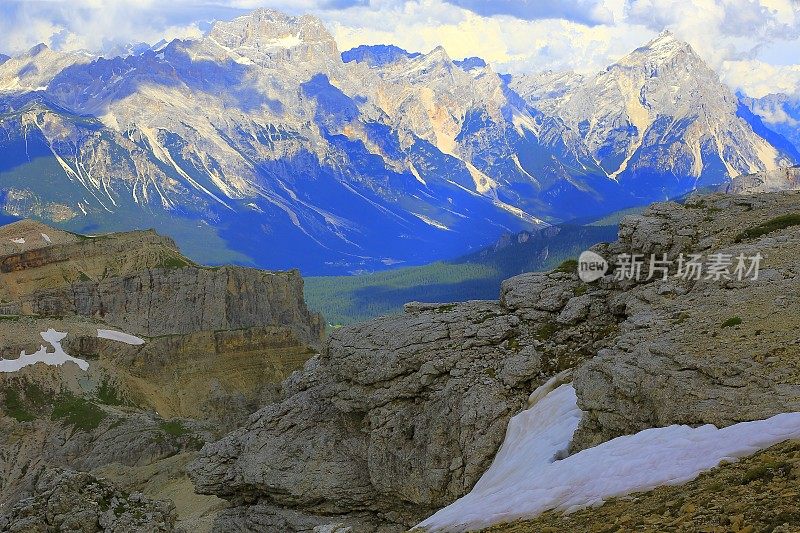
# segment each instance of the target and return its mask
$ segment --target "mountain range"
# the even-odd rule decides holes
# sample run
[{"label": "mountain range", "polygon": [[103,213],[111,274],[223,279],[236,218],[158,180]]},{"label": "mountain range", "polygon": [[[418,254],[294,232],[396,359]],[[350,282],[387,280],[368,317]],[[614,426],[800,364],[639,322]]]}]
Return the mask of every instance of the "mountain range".
[{"label": "mountain range", "polygon": [[454,62],[441,46],[423,55],[391,46],[362,46],[343,53],[321,21],[311,16],[294,17],[262,8],[232,21],[216,22],[203,38],[122,49],[113,58],[52,50],[42,44],[21,55],[0,61],[0,205],[4,214],[37,218],[73,231],[100,232],[153,227],[173,237],[191,258],[206,263],[235,262],[273,268],[299,267],[306,274],[342,274],[455,257],[495,241],[501,235],[678,196],[696,188],[720,185],[734,177],[800,162],[797,134],[761,117],[771,104],[734,94],[690,47],[666,31],[596,75],[555,72],[513,76],[496,72],[479,57]]}]

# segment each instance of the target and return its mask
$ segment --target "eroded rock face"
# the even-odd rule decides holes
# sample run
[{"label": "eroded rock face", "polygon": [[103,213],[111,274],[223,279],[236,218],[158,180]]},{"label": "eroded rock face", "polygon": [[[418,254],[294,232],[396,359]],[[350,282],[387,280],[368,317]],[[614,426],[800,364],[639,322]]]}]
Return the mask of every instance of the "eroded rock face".
[{"label": "eroded rock face", "polygon": [[741,198],[714,196],[688,204],[689,209],[669,203],[652,210],[621,229],[621,241],[611,246],[609,250],[636,243],[652,243],[648,248],[656,252],[693,251],[707,255],[721,253],[732,256],[734,269],[737,255],[764,255],[758,280],[683,280],[674,278],[640,285],[615,295],[612,306],[624,310],[626,319],[620,326],[620,333],[613,344],[577,370],[575,384],[580,406],[586,412],[572,446],[577,450],[608,439],[658,425],[711,423],[719,426],[768,417],[781,412],[800,410],[800,306],[800,270],[796,259],[800,249],[800,225],[793,225],[762,236],[748,237],[748,231],[787,215],[799,213],[797,192]]},{"label": "eroded rock face", "polygon": [[98,479],[86,473],[60,469],[54,469],[45,473],[37,482],[34,495],[17,503],[6,515],[0,516],[0,531],[10,533],[64,531],[92,533],[100,532],[109,533],[162,532],[167,533],[175,531],[175,515],[173,506],[168,502],[150,500],[140,493],[125,493],[106,481]]},{"label": "eroded rock face", "polygon": [[523,406],[532,389],[558,371],[570,367],[604,345],[616,322],[603,303],[602,293],[580,295],[588,320],[572,326],[556,322],[559,314],[574,296],[579,283],[571,275],[559,272],[511,279],[504,285],[502,302],[475,302],[439,305],[409,303],[403,316],[382,318],[335,331],[320,356],[284,383],[285,400],[266,407],[252,416],[248,425],[207,448],[189,470],[199,492],[215,494],[233,501],[235,507],[217,521],[218,530],[243,528],[251,530],[312,531],[312,525],[346,524],[356,531],[401,531],[468,491],[487,468],[502,441],[508,419]]},{"label": "eroded rock face", "polygon": [[[195,265],[181,255],[173,241],[150,230],[81,238],[32,221],[21,221],[2,228],[0,235],[23,235],[19,251],[0,256],[0,297],[3,301],[2,310],[7,314],[35,315],[56,317],[78,315],[102,321],[138,335],[156,336],[268,326],[284,326],[291,329],[299,340],[312,345],[319,343],[324,327],[320,316],[306,308],[303,298],[303,284],[299,271],[271,272],[239,267],[208,268]],[[2,252],[11,250],[5,244]]]},{"label": "eroded rock face", "polygon": [[268,272],[235,267],[212,269],[188,266],[184,268],[158,268],[145,270],[125,277],[112,277],[94,281],[78,281],[68,287],[37,291],[23,299],[23,306],[30,309],[33,314],[48,316],[78,315],[95,318],[122,327],[133,333],[152,337],[171,334],[186,334],[199,331],[229,330],[268,325],[284,325],[296,330],[298,338],[306,342],[318,342],[321,337],[322,325],[318,315],[308,311],[303,300],[301,276],[298,271],[280,272]]},{"label": "eroded rock face", "polygon": [[382,318],[334,332],[322,353],[284,383],[285,399],[256,412],[245,427],[206,447],[189,470],[198,491],[229,499],[234,507],[218,519],[218,529],[312,531],[315,527],[345,525],[355,531],[401,530],[469,491],[490,463],[503,437],[508,419],[520,409],[533,388],[563,369],[576,368],[575,385],[580,406],[586,413],[573,444],[575,450],[639,429],[676,423],[725,425],[800,409],[800,370],[797,255],[800,250],[800,226],[790,225],[760,236],[755,228],[773,226],[775,218],[796,212],[800,194],[785,193],[743,198],[719,195],[689,200],[685,206],[674,203],[656,204],[639,216],[625,217],[618,242],[594,248],[609,260],[622,253],[669,255],[726,253],[764,256],[759,281],[685,280],[673,275],[664,281],[645,264],[642,281],[616,280],[612,274],[587,286],[573,272],[527,273],[504,281],[499,301],[441,305],[409,304],[403,316]]},{"label": "eroded rock face", "polygon": [[[39,487],[40,477],[53,468],[69,468],[90,473],[124,471],[114,479],[127,491],[174,499],[182,527],[204,532],[223,502],[215,498],[196,496],[183,468],[202,445],[241,424],[259,406],[273,401],[280,391],[279,383],[317,352],[322,335],[322,318],[304,306],[302,279],[297,271],[269,272],[237,267],[205,268],[193,264],[181,255],[171,240],[148,231],[90,237],[73,235],[27,220],[0,229],[10,244],[0,247],[0,316],[0,358],[15,359],[23,350],[31,354],[43,343],[40,333],[51,328],[66,333],[62,348],[89,366],[32,364],[12,373],[0,373],[0,513],[9,512],[11,531],[48,530],[63,524],[28,520],[59,496]],[[65,519],[85,520],[91,531],[161,531],[157,522],[118,521],[95,512],[94,491],[78,502]],[[98,337],[98,329],[115,329],[142,337],[142,345]],[[132,508],[138,518],[146,510]],[[166,489],[155,472],[167,479]],[[36,500],[45,490],[44,504]],[[72,531],[71,520],[63,527]]]}]

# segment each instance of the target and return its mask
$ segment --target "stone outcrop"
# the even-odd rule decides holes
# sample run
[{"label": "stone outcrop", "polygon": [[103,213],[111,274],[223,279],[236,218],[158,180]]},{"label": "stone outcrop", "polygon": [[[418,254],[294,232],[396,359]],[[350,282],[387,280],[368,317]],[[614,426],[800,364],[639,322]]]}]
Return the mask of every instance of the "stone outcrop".
[{"label": "stone outcrop", "polygon": [[[278,397],[280,382],[316,352],[323,336],[322,318],[305,307],[302,279],[298,271],[270,272],[238,267],[202,268],[183,257],[170,239],[145,231],[89,237],[62,232],[32,221],[22,221],[0,229],[0,280],[0,347],[0,358],[15,359],[22,350],[32,354],[43,342],[40,333],[51,328],[67,334],[61,344],[69,355],[89,363],[86,370],[71,362],[58,367],[42,364],[30,365],[11,373],[0,373],[0,511],[11,531],[49,530],[82,518],[91,531],[161,531],[161,521],[114,521],[103,513],[95,514],[94,492],[78,499],[64,520],[54,524],[28,520],[59,496],[37,482],[52,468],[67,468],[89,473],[125,471],[116,478],[121,490],[172,498],[181,504],[162,521],[169,532],[175,524],[204,532],[223,501],[193,494],[184,466],[204,443],[238,426],[255,410]],[[142,345],[98,337],[99,328],[117,330],[142,337]],[[164,492],[156,472],[167,477],[180,493]],[[146,515],[145,508],[131,507],[137,518]]]},{"label": "stone outcrop", "polygon": [[[164,335],[186,334],[201,331],[229,330],[263,326],[284,326],[290,328],[301,341],[310,344],[318,343],[324,330],[321,318],[307,309],[304,302],[302,279],[298,271],[271,272],[239,267],[208,268],[195,265],[181,255],[173,241],[150,230],[81,238],[31,221],[23,221],[4,227],[2,233],[8,235],[24,235],[26,250],[0,257],[0,270],[4,283],[0,284],[0,297],[8,314],[26,314],[55,317],[78,315],[102,321],[134,334],[154,337]],[[45,241],[41,235],[61,237],[54,243]]]},{"label": "stone outcrop", "polygon": [[753,174],[744,174],[736,177],[721,188],[724,192],[734,194],[749,194],[787,190],[796,190],[800,189],[800,166],[795,165],[790,167],[784,167],[768,170],[761,171]]},{"label": "stone outcrop", "polygon": [[59,469],[47,471],[37,482],[34,495],[17,503],[6,516],[0,516],[0,532],[9,533],[65,531],[85,533],[133,533],[145,531],[169,533],[175,531],[176,518],[173,506],[168,502],[150,500],[140,493],[126,493],[107,481],[98,479],[86,473]]},{"label": "stone outcrop", "polygon": [[674,267],[665,281],[645,263],[640,281],[617,279],[611,274],[590,285],[580,281],[569,263],[553,272],[524,274],[504,281],[499,301],[452,304],[409,304],[403,316],[387,317],[335,331],[320,354],[284,383],[284,399],[255,412],[246,426],[205,447],[189,471],[197,490],[230,500],[233,506],[216,521],[220,530],[312,531],[317,527],[351,527],[353,532],[401,530],[469,491],[490,463],[503,438],[508,419],[520,409],[532,390],[554,374],[574,367],[579,406],[586,412],[573,444],[575,450],[645,428],[676,423],[725,425],[800,409],[798,330],[800,319],[796,302],[800,289],[796,259],[800,246],[796,192],[742,198],[720,195],[690,199],[685,205],[664,202],[623,220],[618,241],[594,249],[612,262],[620,254],[666,254],[675,261],[680,253],[764,255],[759,280],[688,280],[675,276]]},{"label": "stone outcrop", "polygon": [[655,426],[712,423],[722,427],[737,422],[766,418],[780,412],[800,411],[800,306],[800,273],[796,258],[800,250],[800,211],[797,206],[798,192],[747,197],[714,196],[689,203],[685,208],[676,204],[657,204],[642,216],[630,218],[620,231],[620,241],[607,247],[608,253],[629,249],[648,253],[694,252],[708,256],[718,253],[729,255],[734,270],[739,254],[750,257],[760,253],[762,258],[758,280],[685,280],[673,278],[646,283],[618,293],[611,301],[611,307],[627,316],[613,345],[577,370],[575,384],[580,406],[586,413],[572,445],[576,450],[619,435]]},{"label": "stone outcrop", "polygon": [[32,314],[47,316],[79,315],[98,319],[136,334],[153,337],[174,334],[186,334],[201,331],[228,330],[270,325],[287,326],[295,331],[299,339],[309,343],[319,342],[322,332],[322,324],[318,316],[308,311],[303,300],[302,280],[298,271],[270,272],[236,267],[206,268],[188,266],[181,268],[160,268],[150,269],[123,277],[111,277],[96,281],[78,281],[64,288],[37,291],[23,298],[23,308],[30,309]]},{"label": "stone outcrop", "polygon": [[[356,531],[400,531],[468,491],[490,463],[504,436],[507,420],[524,405],[532,389],[557,372],[575,365],[605,345],[616,324],[601,293],[580,295],[580,283],[569,273],[556,272],[512,279],[504,284],[501,302],[471,302],[459,304],[409,304],[402,316],[382,318],[335,331],[320,355],[284,383],[285,400],[268,406],[251,417],[250,424],[208,447],[189,470],[198,491],[230,499],[235,506],[217,519],[218,530],[311,531],[315,526],[344,524]],[[576,298],[587,319],[578,324],[558,324],[559,314]]]}]

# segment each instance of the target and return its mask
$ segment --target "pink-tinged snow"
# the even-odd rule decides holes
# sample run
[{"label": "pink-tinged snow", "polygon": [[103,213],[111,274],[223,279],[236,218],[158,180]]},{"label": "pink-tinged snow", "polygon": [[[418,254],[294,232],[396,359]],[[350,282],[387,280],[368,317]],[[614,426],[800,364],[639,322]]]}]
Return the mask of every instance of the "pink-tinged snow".
[{"label": "pink-tinged snow", "polygon": [[416,526],[433,531],[465,531],[522,518],[531,518],[551,508],[571,512],[583,507],[598,505],[608,498],[651,489],[663,485],[683,484],[723,461],[732,461],[788,439],[800,438],[800,413],[780,414],[765,420],[740,423],[721,429],[709,424],[696,428],[676,425],[645,430],[633,435],[620,437],[562,459],[556,460],[566,450],[581,417],[572,385],[568,383],[555,389],[532,406],[510,420],[506,437],[492,465],[469,493]]},{"label": "pink-tinged snow", "polygon": [[145,341],[138,337],[122,332],[112,330],[98,329],[97,332],[97,337],[116,341],[132,345],[142,345]]},{"label": "pink-tinged snow", "polygon": [[66,337],[67,333],[58,332],[49,328],[46,332],[41,332],[40,335],[45,341],[53,346],[55,352],[50,352],[43,346],[36,352],[29,355],[23,350],[18,359],[0,359],[0,373],[7,373],[16,372],[25,367],[38,363],[42,363],[53,366],[60,366],[70,361],[76,363],[83,371],[88,370],[89,366],[88,362],[71,356],[65,353],[60,342]]}]

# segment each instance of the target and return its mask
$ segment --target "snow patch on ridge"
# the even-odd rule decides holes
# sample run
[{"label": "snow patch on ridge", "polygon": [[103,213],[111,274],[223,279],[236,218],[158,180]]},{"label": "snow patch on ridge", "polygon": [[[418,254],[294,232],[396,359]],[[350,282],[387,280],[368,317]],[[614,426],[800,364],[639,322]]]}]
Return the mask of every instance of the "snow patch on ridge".
[{"label": "snow patch on ridge", "polygon": [[141,345],[146,342],[142,339],[130,334],[113,330],[99,329],[97,331],[97,337],[116,341],[131,345]]},{"label": "snow patch on ridge", "polygon": [[[582,416],[572,384],[564,384],[542,397],[534,391],[537,402],[510,420],[505,439],[491,466],[467,495],[420,523],[417,527],[433,531],[465,531],[523,518],[530,518],[550,509],[572,512],[580,508],[602,504],[608,498],[652,489],[658,486],[684,484],[723,461],[732,461],[788,439],[800,438],[800,413],[780,414],[765,420],[740,423],[721,429],[709,424],[696,428],[680,425],[645,430],[633,435],[620,437],[562,459]],[[549,382],[542,387],[553,387]]]},{"label": "snow patch on ridge", "polygon": [[37,363],[42,363],[53,366],[60,366],[70,361],[78,365],[82,370],[86,371],[89,367],[89,363],[85,361],[71,356],[65,353],[61,345],[61,341],[68,335],[64,332],[58,332],[51,328],[40,334],[44,341],[52,345],[55,352],[48,352],[44,346],[40,346],[38,351],[29,355],[23,350],[18,359],[0,359],[0,373],[11,373],[16,372],[25,367],[33,365]]}]

